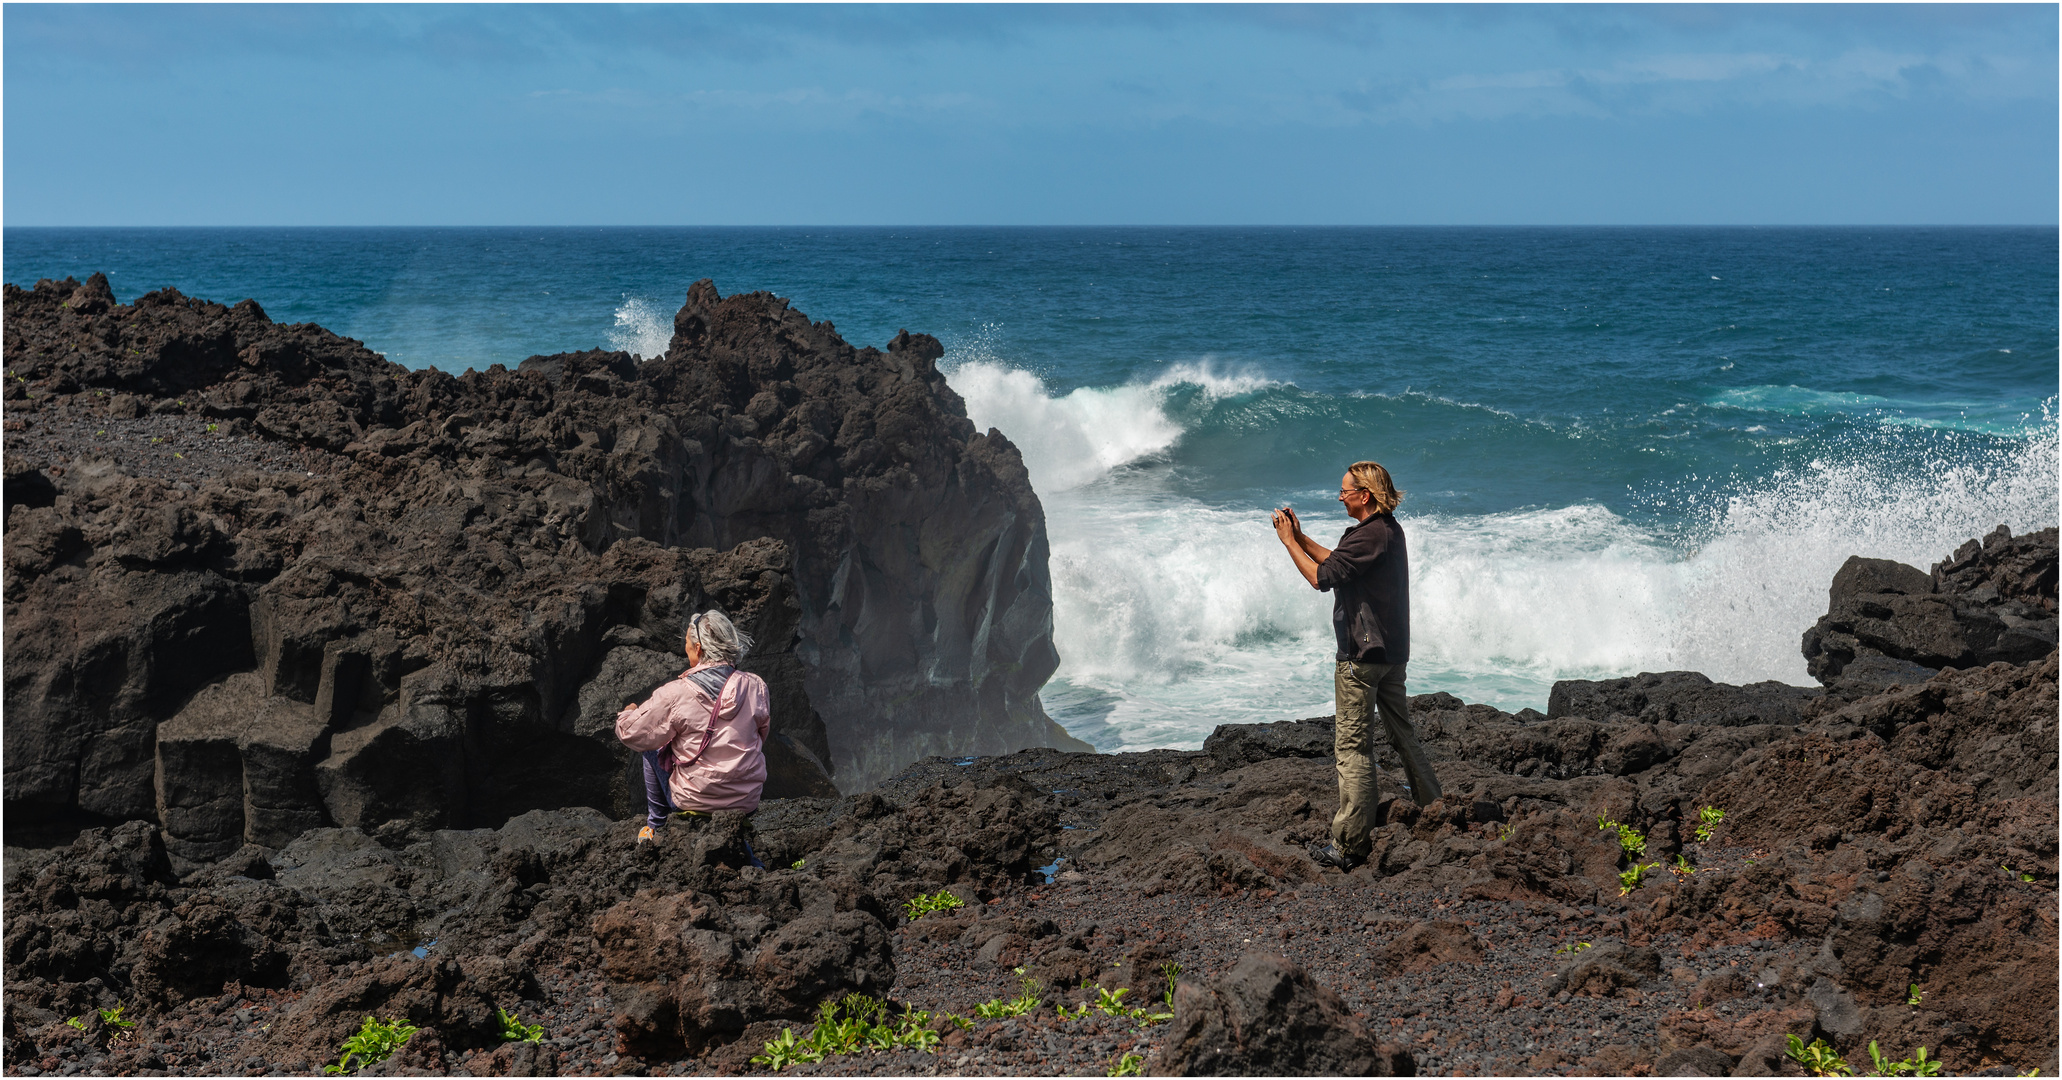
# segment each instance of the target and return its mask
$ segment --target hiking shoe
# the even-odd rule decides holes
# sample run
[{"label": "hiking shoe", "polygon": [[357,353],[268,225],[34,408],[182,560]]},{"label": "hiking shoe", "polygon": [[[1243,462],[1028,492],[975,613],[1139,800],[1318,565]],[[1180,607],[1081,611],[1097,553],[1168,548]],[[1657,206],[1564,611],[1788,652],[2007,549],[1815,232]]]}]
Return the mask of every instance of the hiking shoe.
[{"label": "hiking shoe", "polygon": [[1321,866],[1332,867],[1344,871],[1349,871],[1360,865],[1364,860],[1348,857],[1329,841],[1312,841],[1307,847],[1308,854],[1312,860]]},{"label": "hiking shoe", "polygon": [[655,842],[656,836],[655,830],[649,823],[641,827],[637,839],[637,843],[641,844]]}]

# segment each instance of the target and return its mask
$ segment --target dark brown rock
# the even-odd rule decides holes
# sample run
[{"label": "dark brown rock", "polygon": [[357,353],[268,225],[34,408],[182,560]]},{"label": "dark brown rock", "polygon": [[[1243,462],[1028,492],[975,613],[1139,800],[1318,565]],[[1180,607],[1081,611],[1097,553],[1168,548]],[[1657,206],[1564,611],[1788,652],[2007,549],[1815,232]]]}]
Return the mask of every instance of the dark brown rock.
[{"label": "dark brown rock", "polygon": [[[102,277],[5,289],[8,411],[39,420],[10,434],[6,544],[6,799],[10,812],[159,819],[178,858],[204,861],[250,842],[278,845],[312,824],[490,825],[533,808],[584,804],[628,815],[642,799],[628,758],[583,699],[635,692],[607,659],[621,647],[677,655],[686,614],[721,606],[760,641],[743,666],[766,677],[773,695],[768,797],[835,794],[832,779],[862,789],[926,754],[998,753],[1044,742],[1083,750],[1043,715],[1035,693],[1054,667],[1042,513],[1016,452],[998,433],[976,433],[937,368],[937,341],[905,333],[886,351],[855,349],[767,293],[721,299],[708,281],[691,289],[667,356],[639,362],[621,353],[568,353],[462,375],[406,370],[318,327],[274,325],[253,301],[225,307],[162,290],[121,306]],[[171,461],[140,435],[82,453],[45,432],[75,413],[97,424],[189,426],[193,461]],[[239,469],[224,423],[282,449],[303,468]]]},{"label": "dark brown rock", "polygon": [[1415,1061],[1406,1050],[1378,1042],[1335,993],[1314,983],[1302,968],[1280,956],[1250,953],[1219,981],[1208,985],[1182,981],[1175,992],[1174,1018],[1159,1050],[1146,1060],[1150,1075],[1179,1076],[1334,1075],[1357,1076],[1416,1075]]}]

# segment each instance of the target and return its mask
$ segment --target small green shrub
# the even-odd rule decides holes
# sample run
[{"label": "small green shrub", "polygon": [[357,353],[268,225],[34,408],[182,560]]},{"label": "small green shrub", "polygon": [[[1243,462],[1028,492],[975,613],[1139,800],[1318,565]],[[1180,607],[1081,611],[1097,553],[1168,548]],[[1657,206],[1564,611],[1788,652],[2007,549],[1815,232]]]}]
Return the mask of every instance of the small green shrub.
[{"label": "small green shrub", "polygon": [[1125,1053],[1113,1063],[1112,1067],[1106,1075],[1112,1077],[1140,1076],[1144,1057],[1137,1053]]},{"label": "small green shrub", "polygon": [[1941,1064],[1937,1059],[1928,1058],[1928,1048],[1921,1046],[1913,1057],[1900,1060],[1888,1059],[1879,1049],[1877,1043],[1873,1040],[1867,1045],[1873,1067],[1867,1076],[1935,1076],[1940,1074]]},{"label": "small green shrub", "polygon": [[118,1041],[136,1027],[136,1021],[123,1019],[125,1005],[118,1003],[111,1008],[98,1010],[99,1015],[103,1023],[112,1033],[111,1041]]},{"label": "small green shrub", "polygon": [[[889,1023],[890,1004],[860,993],[850,993],[835,1001],[826,1001],[819,1006],[817,1022],[806,1040],[787,1028],[777,1038],[764,1044],[762,1053],[750,1059],[752,1063],[780,1071],[793,1064],[820,1062],[828,1055],[906,1049],[934,1052],[941,1039],[930,1027],[934,1015],[924,1010],[908,1010]],[[971,1025],[954,1017],[963,1026]]]},{"label": "small green shrub", "polygon": [[934,912],[960,908],[965,904],[959,897],[947,890],[941,890],[937,893],[930,895],[920,895],[905,902],[904,907],[907,916],[912,922]]},{"label": "small green shrub", "polygon": [[1808,1047],[1796,1034],[1787,1034],[1788,1055],[1814,1077],[1853,1076],[1854,1071],[1831,1045],[1827,1044],[1823,1039],[1815,1039]]},{"label": "small green shrub", "polygon": [[800,870],[804,868],[806,861],[805,859],[796,859],[791,865],[791,869]]},{"label": "small green shrub", "polygon": [[[1020,979],[1020,994],[1015,998],[1006,1002],[996,999],[976,1006],[975,1015],[984,1018],[1003,1018],[1019,1016],[1034,1010],[1043,1002],[1039,995],[1044,987],[1036,980],[1026,976]],[[1023,969],[1018,967],[1017,971],[1021,976]]]},{"label": "small green shrub", "polygon": [[797,1037],[792,1029],[785,1029],[775,1039],[764,1044],[764,1053],[750,1059],[751,1063],[779,1072],[792,1064],[820,1062],[824,1055],[807,1042]]},{"label": "small green shrub", "polygon": [[1129,1015],[1130,1009],[1122,1004],[1122,998],[1130,992],[1129,988],[1119,988],[1113,991],[1097,984],[1098,999],[1094,1004],[1095,1008],[1107,1015]]},{"label": "small green shrub", "polygon": [[1181,970],[1180,964],[1169,960],[1161,966],[1160,970],[1165,979],[1166,985],[1163,1001],[1171,1008],[1173,1004],[1177,978]]},{"label": "small green shrub", "polygon": [[76,1016],[65,1020],[66,1024],[82,1031],[86,1030],[86,1025],[82,1018]]},{"label": "small green shrub", "polygon": [[1592,947],[1592,943],[1588,941],[1577,941],[1556,949],[1556,954],[1571,953],[1575,953],[1588,949]]},{"label": "small green shrub", "polygon": [[1923,996],[1919,984],[1913,983],[1908,986],[1908,995],[1906,1001],[1906,1005],[1915,1007],[1921,1004]]},{"label": "small green shrub", "polygon": [[1636,860],[1645,854],[1646,837],[1631,827],[1600,814],[1598,821],[1600,830],[1617,832],[1622,851],[1629,858]]},{"label": "small green shrub", "polygon": [[1707,805],[1699,810],[1699,823],[1694,832],[1694,840],[1699,843],[1707,842],[1714,833],[1717,826],[1724,820],[1725,812],[1720,808]]},{"label": "small green shrub", "polygon": [[541,1042],[543,1035],[543,1025],[523,1025],[516,1014],[497,1008],[500,1038],[505,1042],[511,1041]]},{"label": "small green shrub", "polygon": [[[419,1028],[405,1020],[381,1021],[368,1014],[359,1030],[343,1042],[338,1064],[324,1068],[325,1073],[335,1075],[346,1073],[385,1060],[408,1041]],[[352,1065],[353,1057],[363,1057],[362,1061]]]}]

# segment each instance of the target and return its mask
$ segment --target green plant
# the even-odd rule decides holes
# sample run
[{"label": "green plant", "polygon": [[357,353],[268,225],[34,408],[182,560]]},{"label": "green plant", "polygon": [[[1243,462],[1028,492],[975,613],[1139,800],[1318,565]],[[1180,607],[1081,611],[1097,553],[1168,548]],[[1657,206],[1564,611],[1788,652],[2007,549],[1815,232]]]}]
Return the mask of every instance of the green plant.
[{"label": "green plant", "polygon": [[1910,1065],[1912,1074],[1916,1076],[1935,1076],[1940,1075],[1942,1067],[1939,1059],[1929,1059],[1927,1047],[1921,1046],[1912,1059],[1907,1059],[1906,1063]]},{"label": "green plant", "polygon": [[947,890],[941,890],[937,893],[930,895],[919,895],[904,903],[904,908],[908,918],[913,921],[933,912],[955,909],[964,906],[964,902],[956,895]]},{"label": "green plant", "polygon": [[835,1023],[839,1018],[871,1020],[887,1011],[886,1003],[869,995],[857,992],[849,992],[835,1001],[826,1001],[818,1007],[818,1023]]},{"label": "green plant", "polygon": [[[341,1047],[341,1055],[336,1065],[325,1067],[325,1073],[334,1075],[346,1073],[384,1060],[405,1044],[418,1028],[405,1020],[381,1021],[367,1014],[359,1031],[345,1040]],[[363,1061],[354,1066],[351,1061],[355,1057],[363,1057]]]},{"label": "green plant", "polygon": [[218,424],[214,423],[210,423],[206,425],[204,430],[209,433],[217,432],[218,428]]},{"label": "green plant", "polygon": [[1106,1075],[1112,1077],[1137,1076],[1141,1075],[1141,1070],[1144,1059],[1142,1055],[1135,1053],[1125,1053],[1113,1063],[1112,1067]]},{"label": "green plant", "polygon": [[751,1063],[772,1069],[777,1072],[793,1064],[820,1062],[824,1056],[807,1042],[796,1037],[793,1029],[784,1029],[778,1037],[764,1044],[763,1053],[750,1059]]},{"label": "green plant", "polygon": [[1020,1016],[1036,1009],[1043,1002],[1039,995],[1044,988],[1037,980],[1023,975],[1024,968],[1015,969],[1020,976],[1020,993],[1016,998],[1006,1002],[996,999],[976,1006],[976,1015],[985,1018],[1000,1018]]},{"label": "green plant", "polygon": [[1720,808],[1707,805],[1699,810],[1699,822],[1693,834],[1696,842],[1701,843],[1707,842],[1714,833],[1717,826],[1724,820],[1725,812]]},{"label": "green plant", "polygon": [[1588,941],[1577,941],[1561,947],[1555,950],[1557,954],[1566,953],[1574,953],[1582,951],[1592,947],[1592,943]]},{"label": "green plant", "polygon": [[920,1010],[913,1010],[903,1015],[900,1029],[896,1033],[897,1045],[902,1048],[915,1049],[932,1054],[941,1040],[939,1035],[930,1028],[932,1017],[930,1013]]},{"label": "green plant", "polygon": [[800,870],[804,868],[806,861],[805,859],[796,859],[791,865],[791,869]]},{"label": "green plant", "polygon": [[543,1036],[543,1025],[523,1025],[517,1015],[497,1008],[497,1018],[500,1028],[500,1036],[503,1041],[515,1041],[540,1042]]},{"label": "green plant", "polygon": [[1674,863],[1668,867],[1669,871],[1679,877],[1686,877],[1695,873],[1695,869],[1682,854],[1678,853],[1674,858]]},{"label": "green plant", "polygon": [[1823,1039],[1815,1039],[1808,1047],[1796,1034],[1787,1034],[1788,1055],[1814,1077],[1853,1076],[1853,1070],[1831,1045],[1827,1044]]},{"label": "green plant", "polygon": [[1906,1005],[1915,1007],[1921,1004],[1923,996],[1919,985],[1915,983],[1909,984]]},{"label": "green plant", "polygon": [[1506,823],[1498,830],[1496,838],[1500,841],[1508,840],[1515,832],[1515,824]]},{"label": "green plant", "polygon": [[1874,1076],[1895,1076],[1902,1075],[1910,1071],[1910,1064],[1885,1058],[1880,1051],[1876,1040],[1871,1040],[1868,1045],[1868,1049],[1872,1064],[1871,1071],[1865,1075]]},{"label": "green plant", "polygon": [[873,1026],[863,1019],[853,1018],[829,1023],[818,1023],[812,1033],[811,1045],[821,1053],[853,1053],[864,1045]]},{"label": "green plant", "polygon": [[1055,1012],[1060,1020],[1067,1021],[1081,1019],[1089,1012],[1092,1006],[1088,1003],[1084,1002],[1070,1011],[1068,1006],[1063,1003],[1055,1005]]},{"label": "green plant", "polygon": [[1166,981],[1166,987],[1163,999],[1166,1004],[1171,1008],[1173,1004],[1177,977],[1181,970],[1180,964],[1169,960],[1161,966],[1160,970]]},{"label": "green plant", "polygon": [[1661,863],[1647,863],[1643,864],[1635,862],[1627,870],[1620,872],[1618,876],[1621,883],[1621,896],[1627,895],[1632,891],[1643,886],[1646,872],[1661,867]]},{"label": "green plant", "polygon": [[1646,843],[1646,837],[1631,827],[1600,814],[1598,821],[1600,830],[1608,831],[1616,830],[1622,850],[1626,856],[1635,860],[1644,855]]},{"label": "green plant", "polygon": [[82,1018],[76,1016],[66,1020],[65,1023],[81,1031],[85,1030],[86,1025]]},{"label": "green plant", "polygon": [[101,1019],[104,1025],[125,1031],[132,1029],[136,1026],[136,1021],[123,1019],[124,1005],[118,1003],[111,1008],[98,1010]]},{"label": "green plant", "polygon": [[2030,874],[2015,870],[2007,865],[2001,863],[2001,869],[2005,870],[2008,874],[2015,874],[2021,882],[2032,882],[2035,878]]},{"label": "green plant", "polygon": [[1119,988],[1113,991],[1099,985],[1096,987],[1098,999],[1094,1004],[1095,1008],[1107,1015],[1129,1015],[1131,1010],[1122,1004],[1122,998],[1130,992],[1129,988]]}]

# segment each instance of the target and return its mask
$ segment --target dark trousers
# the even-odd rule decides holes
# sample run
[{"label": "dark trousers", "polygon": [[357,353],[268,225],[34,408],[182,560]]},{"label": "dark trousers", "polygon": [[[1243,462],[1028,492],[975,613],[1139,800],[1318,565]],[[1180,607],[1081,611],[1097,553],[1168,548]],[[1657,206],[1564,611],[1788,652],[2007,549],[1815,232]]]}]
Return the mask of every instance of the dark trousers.
[{"label": "dark trousers", "polygon": [[662,826],[673,809],[670,797],[670,762],[665,759],[670,756],[670,747],[642,753],[643,769],[648,808],[647,823],[654,828]]}]

